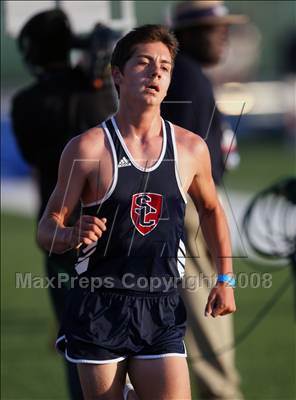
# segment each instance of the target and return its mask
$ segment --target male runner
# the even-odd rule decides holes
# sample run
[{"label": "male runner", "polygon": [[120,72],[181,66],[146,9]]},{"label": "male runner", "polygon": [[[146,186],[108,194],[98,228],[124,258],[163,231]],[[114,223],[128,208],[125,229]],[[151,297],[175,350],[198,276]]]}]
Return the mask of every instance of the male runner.
[{"label": "male runner", "polygon": [[[108,121],[71,140],[64,150],[60,163],[58,182],[39,225],[38,238],[40,245],[50,251],[61,253],[82,243],[75,269],[89,283],[95,276],[102,285],[96,290],[78,280],[71,292],[57,344],[68,360],[77,363],[85,399],[122,399],[122,391],[127,371],[140,399],[190,399],[190,384],[183,341],[186,315],[176,287],[184,272],[185,249],[183,242],[183,227],[186,198],[184,193],[189,192],[199,212],[203,232],[217,265],[218,281],[210,294],[205,310],[205,316],[220,316],[236,311],[233,290],[227,282],[232,272],[230,242],[225,217],[216,195],[207,147],[200,137],[161,119],[160,106],[169,86],[177,45],[175,38],[166,28],[156,25],[147,25],[133,30],[118,42],[112,57],[113,78],[120,96],[119,112]],[[67,227],[67,219],[79,198],[82,202],[83,214],[74,227]]]}]

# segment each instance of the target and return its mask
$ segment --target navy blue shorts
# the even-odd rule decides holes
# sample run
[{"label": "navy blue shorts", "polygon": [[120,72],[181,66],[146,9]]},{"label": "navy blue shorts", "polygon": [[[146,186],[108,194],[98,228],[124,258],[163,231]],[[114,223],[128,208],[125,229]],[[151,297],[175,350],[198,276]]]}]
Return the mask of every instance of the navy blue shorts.
[{"label": "navy blue shorts", "polygon": [[92,292],[82,289],[72,289],[69,296],[62,325],[56,343],[57,349],[64,354],[68,361],[76,363],[89,363],[100,364],[120,361],[132,357],[144,359],[151,359],[172,356],[186,357],[186,352],[183,340],[185,335],[186,311],[182,299],[177,291],[169,293],[146,293],[123,290],[102,290]]}]

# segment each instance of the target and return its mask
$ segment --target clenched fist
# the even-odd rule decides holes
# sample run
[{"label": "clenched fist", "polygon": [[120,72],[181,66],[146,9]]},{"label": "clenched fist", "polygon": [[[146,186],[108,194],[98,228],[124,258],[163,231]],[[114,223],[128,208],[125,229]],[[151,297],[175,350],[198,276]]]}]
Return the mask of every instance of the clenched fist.
[{"label": "clenched fist", "polygon": [[219,282],[211,291],[209,295],[207,304],[205,310],[205,317],[211,316],[215,318],[215,317],[230,314],[236,311],[236,308],[233,288],[228,285],[227,283],[223,282],[224,283]]},{"label": "clenched fist", "polygon": [[96,241],[101,238],[103,234],[106,230],[106,225],[107,219],[103,218],[101,219],[93,216],[83,215],[76,223],[72,230],[70,242],[72,247],[78,248],[83,244],[88,245]]}]

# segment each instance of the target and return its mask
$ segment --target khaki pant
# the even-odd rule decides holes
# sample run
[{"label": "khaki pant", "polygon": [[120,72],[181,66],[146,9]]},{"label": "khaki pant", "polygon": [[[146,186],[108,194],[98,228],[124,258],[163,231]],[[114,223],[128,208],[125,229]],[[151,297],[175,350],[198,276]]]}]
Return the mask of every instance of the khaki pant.
[{"label": "khaki pant", "polygon": [[[186,337],[186,342],[188,354],[188,362],[191,368],[191,371],[199,390],[202,399],[242,399],[243,397],[239,389],[239,376],[235,366],[234,353],[233,349],[225,351],[222,350],[233,342],[233,324],[232,315],[214,318],[204,316],[204,311],[210,290],[210,286],[199,280],[200,284],[193,290],[183,289],[182,294],[187,310],[188,318],[188,325]],[[206,247],[200,228],[196,237],[199,220],[198,215],[191,199],[189,197],[186,212],[185,225],[187,240],[186,248],[187,252],[186,265],[186,277],[193,276],[201,277],[199,276],[210,277],[215,273],[215,269]]]}]

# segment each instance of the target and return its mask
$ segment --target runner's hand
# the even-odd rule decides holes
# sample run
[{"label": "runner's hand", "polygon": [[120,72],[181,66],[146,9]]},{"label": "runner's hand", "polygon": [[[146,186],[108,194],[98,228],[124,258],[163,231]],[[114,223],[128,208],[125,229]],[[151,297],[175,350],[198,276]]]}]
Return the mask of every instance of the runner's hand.
[{"label": "runner's hand", "polygon": [[95,242],[101,238],[103,234],[106,230],[106,225],[107,219],[102,217],[102,219],[92,216],[87,215],[83,215],[76,223],[72,229],[71,238],[71,247],[79,248],[83,244],[88,245]]},{"label": "runner's hand", "polygon": [[205,310],[205,316],[207,317],[211,315],[213,317],[221,316],[225,315],[230,314],[236,311],[236,308],[233,288],[225,282],[219,282],[211,291],[209,295],[207,304]]}]

